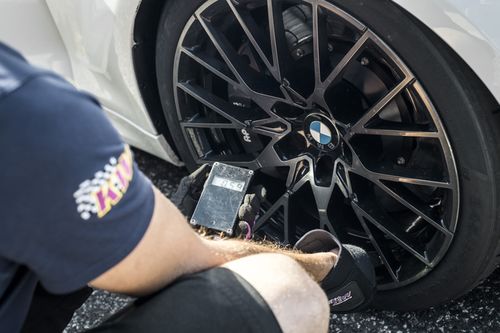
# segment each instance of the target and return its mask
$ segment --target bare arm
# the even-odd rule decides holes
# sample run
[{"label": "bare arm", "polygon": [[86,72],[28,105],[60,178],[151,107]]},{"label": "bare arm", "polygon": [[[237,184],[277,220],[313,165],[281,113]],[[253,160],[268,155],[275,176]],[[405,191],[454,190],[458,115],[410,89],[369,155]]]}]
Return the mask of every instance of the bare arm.
[{"label": "bare arm", "polygon": [[151,222],[143,238],[132,252],[118,264],[91,282],[90,285],[96,288],[136,296],[149,294],[160,289],[182,275],[193,273],[222,265],[230,261],[253,254],[269,252],[285,253],[297,260],[316,281],[321,281],[335,263],[337,257],[332,253],[302,254],[244,241],[232,240],[215,241],[203,239],[195,233],[175,206],[155,188],[155,208]]}]

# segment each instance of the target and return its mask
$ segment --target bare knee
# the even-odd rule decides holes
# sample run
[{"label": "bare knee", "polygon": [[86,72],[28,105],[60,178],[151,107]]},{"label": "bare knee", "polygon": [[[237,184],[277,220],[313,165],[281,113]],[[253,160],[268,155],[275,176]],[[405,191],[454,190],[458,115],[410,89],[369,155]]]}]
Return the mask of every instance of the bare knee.
[{"label": "bare knee", "polygon": [[329,307],[326,296],[317,283],[313,281],[296,261],[284,255],[278,254],[261,254],[239,259],[223,266],[234,271],[244,278],[257,290],[270,306],[284,333],[315,332],[327,332],[329,320]]}]

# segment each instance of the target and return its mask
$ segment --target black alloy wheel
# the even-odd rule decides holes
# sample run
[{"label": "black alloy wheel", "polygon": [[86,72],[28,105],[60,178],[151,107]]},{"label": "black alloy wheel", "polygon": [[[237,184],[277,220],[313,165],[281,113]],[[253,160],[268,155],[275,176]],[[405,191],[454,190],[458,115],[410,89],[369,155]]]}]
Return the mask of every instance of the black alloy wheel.
[{"label": "black alloy wheel", "polygon": [[[459,172],[450,140],[438,110],[419,78],[378,34],[363,22],[332,2],[323,0],[211,0],[201,1],[185,20],[177,38],[177,47],[169,65],[172,83],[173,101],[168,107],[169,126],[176,126],[176,140],[182,141],[181,155],[189,166],[217,161],[257,170],[255,182],[265,184],[270,196],[256,226],[259,235],[283,244],[294,244],[301,235],[311,229],[322,228],[335,234],[344,242],[361,246],[369,252],[376,267],[379,290],[388,292],[400,290],[421,280],[438,267],[453,243],[459,225],[460,191]],[[172,32],[165,32],[167,40]]]}]

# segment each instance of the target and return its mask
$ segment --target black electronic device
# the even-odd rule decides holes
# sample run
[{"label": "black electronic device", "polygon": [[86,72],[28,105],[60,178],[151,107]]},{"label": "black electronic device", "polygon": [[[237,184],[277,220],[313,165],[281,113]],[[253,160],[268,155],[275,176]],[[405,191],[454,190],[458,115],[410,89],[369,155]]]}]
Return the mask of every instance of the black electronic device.
[{"label": "black electronic device", "polygon": [[197,225],[224,232],[229,235],[233,235],[239,208],[246,193],[254,172],[250,170],[221,163],[215,162],[208,177],[198,203],[190,221],[191,225]]}]

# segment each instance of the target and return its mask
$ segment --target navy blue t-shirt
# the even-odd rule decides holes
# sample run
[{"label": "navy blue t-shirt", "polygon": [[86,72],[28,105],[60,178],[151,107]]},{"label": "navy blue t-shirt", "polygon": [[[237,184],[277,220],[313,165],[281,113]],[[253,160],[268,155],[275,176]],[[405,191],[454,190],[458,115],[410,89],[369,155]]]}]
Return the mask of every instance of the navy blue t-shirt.
[{"label": "navy blue t-shirt", "polygon": [[82,287],[124,259],[140,241],[150,222],[154,206],[152,185],[137,168],[129,148],[122,141],[94,98],[78,91],[58,76],[30,66],[18,53],[0,43],[0,332],[14,333],[19,331],[27,314],[36,284],[40,282],[48,291],[58,294],[69,293]]}]

